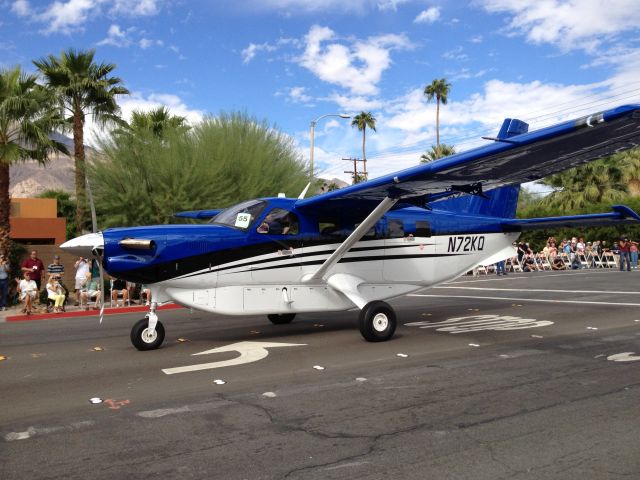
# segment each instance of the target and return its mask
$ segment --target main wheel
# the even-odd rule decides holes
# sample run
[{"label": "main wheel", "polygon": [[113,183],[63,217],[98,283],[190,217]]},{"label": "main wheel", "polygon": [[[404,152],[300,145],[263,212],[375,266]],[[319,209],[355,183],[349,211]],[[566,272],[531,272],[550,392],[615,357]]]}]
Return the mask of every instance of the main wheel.
[{"label": "main wheel", "polygon": [[145,318],[138,321],[132,328],[130,337],[132,343],[138,350],[143,351],[157,349],[163,342],[165,335],[164,327],[160,321],[157,322],[154,332],[150,335],[148,327],[148,319]]},{"label": "main wheel", "polygon": [[286,314],[273,314],[267,315],[267,317],[272,323],[277,325],[290,323],[295,317],[297,315],[294,313],[290,313]]},{"label": "main wheel", "polygon": [[366,304],[360,312],[359,319],[359,326],[362,336],[368,341],[373,342],[377,342],[389,340],[394,334],[397,324],[396,316],[394,311],[390,305],[382,301],[373,301]]}]

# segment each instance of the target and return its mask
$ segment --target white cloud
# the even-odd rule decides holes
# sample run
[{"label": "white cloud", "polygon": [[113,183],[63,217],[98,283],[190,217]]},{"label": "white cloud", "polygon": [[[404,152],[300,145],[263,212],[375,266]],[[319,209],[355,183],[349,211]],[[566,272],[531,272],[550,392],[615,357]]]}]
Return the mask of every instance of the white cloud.
[{"label": "white cloud", "polygon": [[115,0],[113,6],[110,10],[109,13],[113,15],[138,16],[152,16],[158,14],[160,9],[158,0]]},{"label": "white cloud", "polygon": [[108,36],[104,39],[97,43],[98,46],[105,45],[110,45],[123,48],[127,47],[131,44],[131,40],[127,34],[130,29],[127,31],[123,31],[118,24],[114,24],[110,26],[108,32]]},{"label": "white cloud", "polygon": [[507,33],[524,35],[531,43],[547,43],[555,45],[565,50],[578,49],[592,51],[604,41],[622,32],[640,27],[640,10],[637,0],[524,0],[478,0],[478,3],[490,12],[510,15]]},{"label": "white cloud", "polygon": [[306,47],[304,52],[298,59],[299,64],[310,71],[322,81],[348,89],[352,94],[361,95],[375,95],[379,92],[377,85],[381,78],[383,72],[391,66],[390,51],[398,49],[408,49],[413,47],[406,36],[393,34],[371,37],[365,40],[349,40],[341,42],[330,28],[313,25],[305,38]]},{"label": "white cloud", "polygon": [[108,8],[108,12],[112,17],[121,16],[133,17],[154,15],[158,13],[160,0],[100,0],[57,0],[44,6],[34,7],[26,0],[15,0],[10,9],[17,15],[46,26],[41,32],[48,34],[57,33],[68,34],[84,30],[86,24],[104,14],[104,8]]},{"label": "white cloud", "polygon": [[293,102],[298,103],[308,103],[313,101],[313,97],[306,94],[306,87],[292,87],[289,91],[289,97]]},{"label": "white cloud", "polygon": [[468,59],[468,54],[464,53],[464,49],[461,45],[447,51],[442,54],[442,58],[450,60],[460,61],[464,61]]},{"label": "white cloud", "polygon": [[144,37],[139,40],[138,45],[143,49],[147,49],[152,47],[153,46],[163,46],[164,42],[161,40],[156,40],[145,38]]},{"label": "white cloud", "polygon": [[250,44],[247,48],[243,49],[241,53],[243,58],[243,63],[247,64],[255,57],[256,53],[262,51],[271,52],[276,51],[277,47],[267,43],[259,44],[250,43]]},{"label": "white cloud", "polygon": [[406,3],[412,0],[351,0],[347,1],[341,0],[249,0],[244,4],[244,8],[251,11],[275,11],[283,13],[289,16],[302,14],[306,15],[319,12],[344,13],[342,14],[353,13],[361,14],[368,11],[377,10],[396,10],[399,5]]},{"label": "white cloud", "polygon": [[27,0],[16,0],[13,4],[11,9],[16,15],[24,17],[32,15],[32,8]]},{"label": "white cloud", "polygon": [[414,19],[414,23],[433,23],[440,18],[440,9],[437,7],[431,7],[423,11]]}]

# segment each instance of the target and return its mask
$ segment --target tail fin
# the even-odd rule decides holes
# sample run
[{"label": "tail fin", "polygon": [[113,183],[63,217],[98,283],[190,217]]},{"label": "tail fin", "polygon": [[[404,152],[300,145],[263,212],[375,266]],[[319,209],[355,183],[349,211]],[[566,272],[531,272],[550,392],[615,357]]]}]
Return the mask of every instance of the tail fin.
[{"label": "tail fin", "polygon": [[[435,208],[464,214],[492,216],[506,218],[515,218],[519,193],[520,189],[520,185],[508,185],[485,192],[486,199],[478,196],[466,195],[454,198],[443,199],[432,204]],[[519,119],[505,119],[497,136],[494,140],[499,142],[514,136],[528,132],[528,124]]]}]

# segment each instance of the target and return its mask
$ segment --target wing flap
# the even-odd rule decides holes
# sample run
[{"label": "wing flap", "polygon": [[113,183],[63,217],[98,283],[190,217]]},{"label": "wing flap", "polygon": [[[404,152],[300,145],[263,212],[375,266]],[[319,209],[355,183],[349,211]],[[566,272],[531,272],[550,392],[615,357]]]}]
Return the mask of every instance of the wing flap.
[{"label": "wing flap", "polygon": [[619,205],[612,206],[613,211],[608,213],[591,214],[557,217],[550,217],[523,219],[513,219],[505,220],[501,222],[504,231],[521,231],[554,228],[573,227],[604,226],[625,223],[633,223],[640,222],[640,215],[627,206]]}]

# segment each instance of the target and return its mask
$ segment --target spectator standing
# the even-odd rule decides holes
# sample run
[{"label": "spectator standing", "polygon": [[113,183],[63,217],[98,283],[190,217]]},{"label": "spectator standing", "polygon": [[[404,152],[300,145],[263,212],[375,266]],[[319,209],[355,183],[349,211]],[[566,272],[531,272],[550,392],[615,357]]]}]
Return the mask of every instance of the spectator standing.
[{"label": "spectator standing", "polygon": [[630,243],[630,254],[631,268],[635,270],[639,269],[638,268],[638,242],[632,241]]},{"label": "spectator standing", "polygon": [[506,275],[505,262],[505,260],[502,260],[496,263],[496,275]]},{"label": "spectator standing", "polygon": [[620,257],[620,271],[624,271],[626,262],[626,270],[631,272],[630,257],[630,244],[628,238],[624,237],[619,241],[618,246]]},{"label": "spectator standing", "polygon": [[4,254],[0,254],[0,310],[4,311],[6,310],[9,280],[10,265],[7,258]]},{"label": "spectator standing", "polygon": [[79,257],[77,261],[75,262],[74,267],[76,269],[75,280],[75,284],[76,306],[80,304],[80,291],[83,287],[83,284],[86,282],[87,276],[90,272],[90,266],[87,258]]},{"label": "spectator standing", "polygon": [[59,255],[54,255],[53,259],[53,263],[52,263],[47,266],[47,273],[51,276],[57,276],[62,277],[64,273],[64,266],[61,264]]},{"label": "spectator standing", "polygon": [[23,274],[29,272],[31,280],[35,282],[39,291],[41,284],[41,277],[44,270],[44,265],[42,261],[37,257],[37,250],[33,250],[28,258],[23,261],[21,267]]}]

